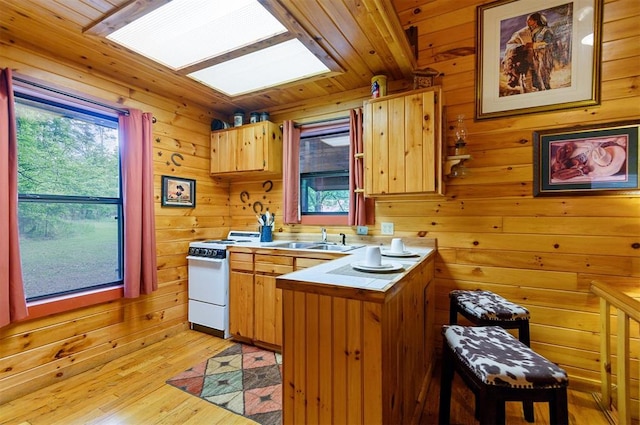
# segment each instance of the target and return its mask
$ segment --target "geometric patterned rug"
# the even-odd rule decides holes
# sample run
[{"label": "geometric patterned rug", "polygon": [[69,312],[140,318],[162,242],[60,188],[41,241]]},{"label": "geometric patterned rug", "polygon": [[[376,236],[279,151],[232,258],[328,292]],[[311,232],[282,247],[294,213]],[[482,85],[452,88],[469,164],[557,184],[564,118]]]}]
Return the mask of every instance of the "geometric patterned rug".
[{"label": "geometric patterned rug", "polygon": [[231,347],[215,355],[209,359],[168,380],[168,384],[264,425],[280,425],[282,421],[282,359],[280,354],[258,348],[254,346],[237,343]]}]

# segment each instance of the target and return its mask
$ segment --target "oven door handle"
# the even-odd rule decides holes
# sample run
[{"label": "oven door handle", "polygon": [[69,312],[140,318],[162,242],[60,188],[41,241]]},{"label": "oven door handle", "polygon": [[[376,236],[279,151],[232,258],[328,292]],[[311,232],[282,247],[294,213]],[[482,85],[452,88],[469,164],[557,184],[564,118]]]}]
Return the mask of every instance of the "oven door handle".
[{"label": "oven door handle", "polygon": [[194,256],[187,256],[186,259],[189,260],[193,260],[209,262],[219,262],[217,263],[225,262],[228,260],[226,259],[219,259],[206,257]]}]

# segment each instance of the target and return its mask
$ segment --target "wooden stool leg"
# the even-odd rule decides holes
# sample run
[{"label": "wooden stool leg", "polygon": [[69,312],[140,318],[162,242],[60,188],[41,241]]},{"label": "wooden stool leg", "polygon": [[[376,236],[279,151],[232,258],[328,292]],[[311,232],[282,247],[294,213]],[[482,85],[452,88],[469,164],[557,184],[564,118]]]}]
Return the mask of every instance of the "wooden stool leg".
[{"label": "wooden stool leg", "polygon": [[523,408],[525,420],[530,423],[531,423],[535,422],[534,415],[534,409],[533,402],[531,401],[523,401]]},{"label": "wooden stool leg", "polygon": [[445,425],[450,423],[450,414],[452,386],[452,382],[454,374],[454,368],[452,355],[453,355],[445,340],[443,351],[443,361],[441,376],[441,380],[439,408],[439,424]]},{"label": "wooden stool leg", "polygon": [[[521,342],[530,348],[530,339],[529,320],[520,320],[518,327],[518,334],[520,342]],[[523,406],[524,416],[526,421],[531,423],[535,422],[534,413],[534,409],[533,402],[529,401],[523,401]]]},{"label": "wooden stool leg", "polygon": [[479,392],[478,396],[475,403],[483,407],[480,412],[480,416],[479,421],[480,425],[504,425],[504,410],[502,414],[502,422],[499,421],[500,415],[499,411],[500,407],[505,408],[504,401],[500,401],[488,388],[482,388]]},{"label": "wooden stool leg", "polygon": [[457,307],[457,303],[455,299],[456,298],[450,298],[450,307],[449,324],[453,325],[457,324],[457,313],[458,315]]},{"label": "wooden stool leg", "polygon": [[561,425],[569,425],[568,412],[567,390],[566,387],[554,390],[555,394],[549,402],[550,423]]},{"label": "wooden stool leg", "polygon": [[518,332],[519,332],[518,336],[520,341],[527,346],[530,347],[530,338],[529,321],[527,320],[520,320],[519,323]]},{"label": "wooden stool leg", "polygon": [[504,399],[500,399],[495,402],[496,408],[496,424],[504,425],[506,420],[506,407]]}]

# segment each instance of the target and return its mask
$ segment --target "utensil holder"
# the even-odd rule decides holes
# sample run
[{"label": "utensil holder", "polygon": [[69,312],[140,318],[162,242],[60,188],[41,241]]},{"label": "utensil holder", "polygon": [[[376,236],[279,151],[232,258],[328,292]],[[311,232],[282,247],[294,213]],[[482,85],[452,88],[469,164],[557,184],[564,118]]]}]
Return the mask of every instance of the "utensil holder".
[{"label": "utensil holder", "polygon": [[261,226],[260,231],[260,242],[272,242],[272,227],[270,226]]}]

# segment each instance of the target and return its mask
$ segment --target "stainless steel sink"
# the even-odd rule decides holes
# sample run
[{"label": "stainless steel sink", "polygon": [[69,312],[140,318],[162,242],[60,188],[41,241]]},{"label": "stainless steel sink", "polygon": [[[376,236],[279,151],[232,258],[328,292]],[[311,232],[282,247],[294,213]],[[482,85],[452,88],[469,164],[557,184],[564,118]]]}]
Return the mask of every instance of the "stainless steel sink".
[{"label": "stainless steel sink", "polygon": [[315,242],[281,242],[283,243],[278,243],[270,244],[269,247],[283,248],[296,249],[308,249],[313,246],[317,245],[317,243]]},{"label": "stainless steel sink", "polygon": [[337,252],[343,252],[352,250],[360,247],[363,245],[345,245],[323,244],[318,244],[320,245],[315,245],[308,248],[308,249],[317,250],[321,250]]},{"label": "stainless steel sink", "polygon": [[267,246],[277,248],[299,249],[322,250],[324,251],[341,252],[349,251],[364,246],[362,245],[340,245],[331,243],[317,242],[283,242],[279,243],[274,243]]}]

